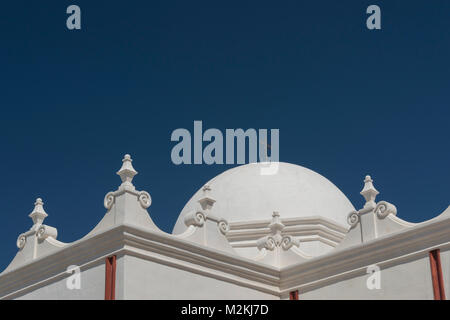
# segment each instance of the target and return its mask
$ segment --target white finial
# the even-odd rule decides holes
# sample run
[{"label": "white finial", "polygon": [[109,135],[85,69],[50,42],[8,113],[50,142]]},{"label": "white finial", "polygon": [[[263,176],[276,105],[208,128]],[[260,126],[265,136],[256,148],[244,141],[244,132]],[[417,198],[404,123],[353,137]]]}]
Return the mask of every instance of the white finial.
[{"label": "white finial", "polygon": [[212,189],[211,189],[210,185],[206,184],[205,184],[202,189],[203,193],[203,197],[198,200],[203,210],[211,210],[212,207],[216,201],[215,199],[211,197],[210,193]]},{"label": "white finial", "polygon": [[280,220],[280,216],[279,212],[275,211],[274,211],[272,215],[272,221],[269,225],[269,227],[272,231],[273,234],[281,234],[281,230],[283,230],[285,226]]},{"label": "white finial", "polygon": [[365,182],[364,187],[360,194],[365,198],[366,202],[364,206],[364,208],[371,206],[375,207],[376,203],[375,202],[376,197],[379,193],[375,188],[373,185],[373,181],[369,175],[365,176],[364,184]]},{"label": "white finial", "polygon": [[130,155],[126,154],[123,159],[122,162],[123,162],[122,166],[118,172],[117,173],[120,177],[122,181],[122,186],[127,187],[125,186],[132,187],[133,187],[132,181],[134,176],[138,173],[133,167],[132,164],[132,160]]},{"label": "white finial", "polygon": [[43,208],[44,203],[43,202],[41,198],[37,198],[35,204],[34,210],[29,215],[30,218],[32,218],[34,224],[41,224],[48,215]]}]

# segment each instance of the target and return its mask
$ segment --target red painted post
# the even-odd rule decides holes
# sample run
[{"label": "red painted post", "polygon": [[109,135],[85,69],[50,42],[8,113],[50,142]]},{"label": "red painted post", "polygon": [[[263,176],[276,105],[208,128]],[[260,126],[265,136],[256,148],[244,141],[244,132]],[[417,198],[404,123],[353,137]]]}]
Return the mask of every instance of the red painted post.
[{"label": "red painted post", "polygon": [[440,250],[436,249],[429,252],[430,264],[432,279],[434,298],[436,300],[444,300],[446,299],[445,295],[445,291],[443,279],[442,269],[440,257]]},{"label": "red painted post", "polygon": [[298,290],[294,290],[296,291],[291,291],[289,295],[290,296],[290,300],[299,300],[299,294]]},{"label": "red painted post", "polygon": [[116,255],[109,257],[106,258],[105,271],[105,300],[115,300],[115,289],[116,267]]}]

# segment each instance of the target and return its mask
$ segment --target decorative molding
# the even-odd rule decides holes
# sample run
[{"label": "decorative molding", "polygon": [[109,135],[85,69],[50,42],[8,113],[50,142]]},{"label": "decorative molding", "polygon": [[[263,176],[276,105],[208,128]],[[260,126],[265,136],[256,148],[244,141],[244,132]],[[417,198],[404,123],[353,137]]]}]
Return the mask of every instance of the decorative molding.
[{"label": "decorative molding", "polygon": [[[276,267],[241,257],[231,252],[225,252],[169,234],[147,228],[141,224],[135,225],[132,219],[120,221],[115,225],[102,228],[99,233],[94,233],[70,244],[56,245],[57,229],[43,224],[47,215],[44,210],[42,200],[38,197],[33,211],[30,215],[34,224],[30,230],[19,235],[16,244],[21,251],[26,245],[39,245],[39,240],[47,242],[36,250],[24,250],[18,254],[14,264],[0,275],[0,297],[10,297],[31,287],[38,288],[41,283],[50,283],[49,279],[54,279],[62,274],[67,266],[74,263],[89,264],[100,256],[114,252],[122,255],[127,254],[202,275],[277,295],[292,287],[318,286],[334,281],[343,275],[358,273],[366,266],[373,263],[384,265],[396,263],[422,255],[431,247],[450,248],[450,216],[446,214],[427,222],[375,239],[349,247],[339,248],[325,255],[297,263],[286,267],[286,262]],[[269,224],[259,228],[264,231],[251,231],[253,237],[259,232],[271,232],[256,241],[258,249],[275,250],[288,256],[301,244],[281,220],[278,212],[274,212]],[[114,205],[117,197],[126,193],[134,195],[142,208],[147,209],[151,204],[150,194],[145,191],[137,191],[131,182],[137,173],[131,165],[131,157],[125,154],[122,167],[117,173],[123,182],[116,191],[107,193],[104,199],[105,208],[109,211]],[[187,215],[184,222],[189,226],[202,227],[209,220],[215,222],[220,232],[227,237],[234,225],[213,214],[214,199],[209,196],[210,187],[206,184],[203,189],[205,196],[198,201],[198,208]],[[397,215],[395,206],[385,201],[375,202],[375,198],[378,192],[373,186],[371,178],[367,175],[362,193],[366,200],[366,204],[362,210],[352,212],[346,217],[352,229],[360,221],[362,213],[375,213],[381,220],[390,214]],[[326,224],[320,226],[339,236],[343,231]],[[292,250],[288,255],[277,249]],[[147,216],[137,204],[131,208],[136,208]],[[247,229],[253,224],[248,222]]]},{"label": "decorative molding", "polygon": [[104,207],[108,210],[110,210],[115,203],[116,196],[117,197],[123,195],[124,193],[128,193],[136,196],[140,204],[143,209],[148,209],[150,206],[152,201],[151,197],[149,193],[145,191],[138,191],[129,189],[125,190],[124,189],[120,189],[112,192],[108,192],[105,196],[104,201]]},{"label": "decorative molding", "polygon": [[[444,249],[444,247],[450,249],[450,235],[448,231],[450,227],[450,218],[425,222],[394,234],[346,248],[335,250],[324,256],[317,257],[301,263],[283,268],[281,271],[282,282],[281,287],[282,290],[300,285],[305,285],[309,283],[325,281],[330,277],[335,277],[340,274],[354,270],[375,263],[380,266],[388,262],[392,264],[399,263],[405,259],[404,256],[422,254],[425,258],[430,248],[437,247]],[[321,285],[313,285],[316,287]]]},{"label": "decorative molding", "polygon": [[133,178],[138,172],[133,168],[131,156],[127,153],[122,160],[123,163],[121,169],[116,173],[121,177],[122,183],[116,191],[110,192],[107,193],[104,198],[104,207],[109,211],[115,203],[116,197],[128,193],[136,196],[138,201],[143,209],[147,209],[151,206],[152,201],[151,197],[149,193],[145,191],[137,191],[134,186],[132,182]]},{"label": "decorative molding", "polygon": [[[289,235],[297,239],[302,242],[306,242],[317,241],[331,248],[335,248],[345,237],[348,231],[348,227],[342,226],[326,218],[318,216],[313,216],[309,217],[289,218],[280,218],[280,220],[285,226],[281,232],[282,236]],[[269,226],[271,219],[265,220],[230,222],[230,229],[226,234],[227,239],[233,248],[253,248],[257,249],[257,241],[262,238],[270,235],[271,231]]]},{"label": "decorative molding", "polygon": [[26,238],[27,238],[25,234],[23,233],[21,234],[20,234],[17,240],[16,244],[17,246],[20,250],[24,248],[26,244]]},{"label": "decorative molding", "polygon": [[[384,268],[390,265],[402,263],[407,259],[416,259],[417,256],[426,257],[429,250],[439,247],[442,251],[450,249],[450,219],[448,218],[430,221],[390,236],[340,250],[336,250],[324,256],[314,258],[292,266],[279,268],[270,266],[235,255],[216,251],[210,248],[182,240],[172,235],[129,226],[122,225],[93,236],[81,239],[61,249],[0,275],[0,298],[10,298],[17,292],[29,286],[34,286],[38,282],[44,286],[47,280],[60,274],[65,274],[66,265],[74,264],[82,265],[87,261],[102,259],[114,252],[131,254],[131,250],[143,258],[147,255],[149,259],[193,272],[198,273],[201,265],[201,274],[212,277],[219,277],[224,281],[231,282],[263,291],[281,295],[291,288],[299,288],[304,292],[334,282],[348,274],[355,272],[365,274],[365,266],[375,263]],[[130,247],[123,252],[124,245]],[[216,272],[220,270],[220,276]]]},{"label": "decorative molding", "polygon": [[225,236],[230,229],[229,223],[225,219],[218,217],[213,214],[213,207],[216,200],[209,195],[209,194],[212,189],[207,183],[202,189],[204,193],[204,196],[198,200],[197,209],[186,214],[184,218],[185,225],[189,227],[192,225],[196,227],[203,227],[206,221],[209,220],[217,223],[217,226],[220,232]]},{"label": "decorative molding", "polygon": [[130,254],[195,273],[199,273],[205,276],[215,278],[276,295],[277,294],[278,272],[277,268],[260,264],[260,263],[228,253],[222,252],[191,242],[187,242],[172,235],[151,231],[133,226],[121,225],[90,237],[81,239],[51,254],[41,257],[26,265],[21,266],[0,275],[0,299],[8,298],[14,295],[16,291],[39,282],[43,283],[48,279],[60,274],[65,274],[66,267],[71,264],[84,265],[86,261],[102,261],[107,256],[114,254]]},{"label": "decorative molding", "polygon": [[384,201],[381,201],[377,203],[377,204],[374,211],[379,219],[383,219],[389,215],[390,214],[394,215],[394,217],[397,213],[397,209],[396,206],[388,202]]},{"label": "decorative molding", "polygon": [[[337,234],[345,234],[349,228],[345,226],[340,224],[339,224],[334,221],[322,216],[311,216],[307,217],[285,218],[279,218],[286,227],[286,228],[295,227],[299,225],[320,225],[326,227]],[[232,231],[236,230],[247,229],[257,229],[266,228],[271,221],[271,219],[263,219],[265,220],[237,221],[230,222],[230,227]]]},{"label": "decorative molding", "polygon": [[349,213],[347,217],[347,221],[350,226],[350,229],[353,229],[360,221],[360,216],[358,211],[353,211]]},{"label": "decorative molding", "polygon": [[[43,207],[44,204],[41,198],[37,198],[35,202],[33,211],[29,215],[33,222],[33,226],[26,232],[20,234],[17,239],[16,244],[20,252],[26,245],[28,241],[27,238],[34,236],[39,240],[44,240],[48,237],[52,237],[53,239],[57,239],[57,229],[43,224],[43,222],[48,215],[45,211]],[[31,259],[35,258],[32,255],[30,258]]]},{"label": "decorative molding", "polygon": [[285,236],[284,236],[281,241],[281,246],[284,250],[288,250],[293,246],[299,247],[300,243],[298,239],[296,239],[289,235]]},{"label": "decorative molding", "polygon": [[152,202],[152,201],[151,197],[149,193],[145,191],[140,191],[138,195],[138,199],[142,207],[142,208],[146,209],[149,208]]},{"label": "decorative molding", "polygon": [[385,201],[381,201],[377,203],[374,201],[379,193],[380,192],[374,188],[373,181],[369,175],[367,175],[364,181],[364,185],[363,190],[359,193],[365,198],[366,202],[364,206],[361,210],[357,211],[352,211],[348,216],[347,220],[352,229],[361,221],[360,216],[373,211],[379,219],[383,219],[390,214],[396,215],[397,211],[396,206],[392,204]]},{"label": "decorative molding", "polygon": [[228,223],[225,219],[221,219],[218,223],[218,227],[220,232],[224,235],[226,235],[228,231],[229,233],[230,227]]},{"label": "decorative molding", "polygon": [[184,221],[187,227],[188,226],[193,225],[197,227],[202,227],[204,224],[206,220],[206,215],[204,212],[200,211],[194,212],[196,211],[192,211],[185,216]]},{"label": "decorative molding", "polygon": [[268,226],[271,231],[270,235],[260,238],[256,243],[258,250],[266,249],[272,252],[276,247],[280,247],[284,250],[289,250],[293,245],[299,247],[300,243],[298,239],[293,238],[292,236],[288,235],[283,236],[282,231],[286,226],[280,221],[280,217],[279,213],[275,211],[272,216],[272,221]]},{"label": "decorative molding", "polygon": [[36,233],[38,239],[40,240],[44,240],[48,237],[51,237],[55,239],[57,238],[57,229],[46,225],[41,225],[38,229]]},{"label": "decorative molding", "polygon": [[115,201],[115,193],[113,192],[109,192],[105,195],[104,202],[104,207],[108,210],[110,210],[113,205]]},{"label": "decorative molding", "polygon": [[257,241],[257,246],[258,250],[266,249],[272,251],[279,245],[281,241],[280,240],[277,244],[277,240],[272,236],[267,236],[262,238]]}]

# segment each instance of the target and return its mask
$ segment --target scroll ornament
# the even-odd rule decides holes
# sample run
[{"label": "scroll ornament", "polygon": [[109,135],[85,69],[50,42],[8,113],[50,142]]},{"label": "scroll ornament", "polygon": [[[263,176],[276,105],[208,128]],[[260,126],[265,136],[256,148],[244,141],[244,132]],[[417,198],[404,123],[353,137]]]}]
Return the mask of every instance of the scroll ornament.
[{"label": "scroll ornament", "polygon": [[55,239],[57,238],[57,229],[46,225],[41,225],[38,229],[36,233],[38,239],[40,240],[44,240],[48,237],[51,237]]},{"label": "scroll ornament", "polygon": [[396,215],[397,214],[397,210],[396,206],[392,204],[385,201],[381,201],[377,203],[377,204],[374,211],[376,214],[378,218],[383,219],[389,215],[390,214]]},{"label": "scroll ornament", "polygon": [[18,238],[16,243],[18,248],[21,249],[23,249],[25,246],[26,242],[26,238],[27,238],[25,234],[20,234]]},{"label": "scroll ornament", "polygon": [[227,221],[223,219],[221,219],[218,223],[218,227],[220,232],[224,235],[226,235],[226,234],[230,229],[229,225]]},{"label": "scroll ornament", "polygon": [[296,239],[292,236],[288,235],[281,237],[276,236],[278,235],[271,235],[261,238],[257,241],[257,247],[259,250],[266,249],[270,251],[273,251],[276,247],[280,247],[284,250],[288,250],[293,246],[299,247],[300,244],[298,239]]},{"label": "scroll ornament", "polygon": [[353,211],[349,213],[347,217],[347,221],[350,226],[351,229],[355,227],[359,222],[360,221],[360,217],[358,211]]},{"label": "scroll ornament", "polygon": [[107,210],[111,209],[115,202],[115,198],[125,193],[129,193],[136,196],[142,208],[146,209],[150,207],[152,201],[151,197],[149,193],[145,191],[137,191],[132,183],[133,179],[137,172],[132,165],[132,160],[130,155],[126,154],[122,161],[123,163],[121,169],[116,173],[121,177],[122,183],[117,190],[113,192],[109,192],[105,195],[104,202],[104,206]]},{"label": "scroll ornament", "polygon": [[198,211],[193,211],[189,213],[185,216],[184,221],[187,226],[189,226],[193,225],[197,227],[201,227],[205,224],[206,220],[210,220],[216,222],[217,222],[217,226],[220,232],[224,235],[228,232],[230,228],[228,223],[225,219],[219,218],[216,217],[210,214],[206,213],[206,211],[200,210],[196,210]]},{"label": "scroll ornament", "polygon": [[[143,209],[145,209],[149,208],[152,202],[152,201],[151,197],[149,193],[145,191],[134,191],[128,190],[127,192],[135,195],[140,204]],[[110,210],[115,202],[116,197],[124,193],[123,191],[119,190],[114,192],[109,192],[105,195],[104,202],[104,207],[108,210]]]},{"label": "scroll ornament", "polygon": [[197,227],[199,227],[203,226],[206,220],[206,216],[204,212],[202,211],[193,211],[186,215],[184,221],[187,226],[193,225]]}]

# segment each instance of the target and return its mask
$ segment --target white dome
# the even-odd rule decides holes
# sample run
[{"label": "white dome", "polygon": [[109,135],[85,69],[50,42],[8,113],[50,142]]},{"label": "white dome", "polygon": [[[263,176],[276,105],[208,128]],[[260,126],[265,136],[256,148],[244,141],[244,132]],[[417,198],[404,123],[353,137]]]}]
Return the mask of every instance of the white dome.
[{"label": "white dome", "polygon": [[[244,221],[266,220],[270,219],[273,211],[278,211],[282,219],[303,217],[320,216],[331,220],[343,226],[347,226],[347,215],[355,209],[345,195],[331,182],[320,174],[298,165],[280,162],[278,172],[273,175],[261,175],[262,163],[253,163],[233,168],[222,173],[211,180],[207,183],[211,188],[210,194],[216,201],[213,208],[214,215],[225,219],[229,222]],[[174,234],[182,233],[187,227],[184,222],[184,215],[197,208],[197,202],[204,194],[201,187],[187,203],[180,214],[173,230]]]}]

